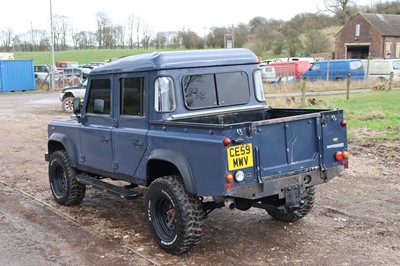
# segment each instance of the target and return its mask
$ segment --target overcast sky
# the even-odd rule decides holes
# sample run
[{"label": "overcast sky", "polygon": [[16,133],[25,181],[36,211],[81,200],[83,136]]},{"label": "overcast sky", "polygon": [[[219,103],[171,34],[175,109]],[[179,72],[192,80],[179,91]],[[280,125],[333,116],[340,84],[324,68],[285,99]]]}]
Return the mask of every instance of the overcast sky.
[{"label": "overcast sky", "polygon": [[[323,9],[323,0],[279,0],[275,1],[269,0],[242,1],[238,0],[202,0],[196,1],[188,0],[96,0],[52,0],[52,7],[53,15],[66,16],[70,18],[73,25],[78,31],[85,30],[96,32],[96,13],[103,10],[114,24],[126,25],[127,17],[131,14],[141,17],[151,28],[153,32],[164,31],[192,30],[201,35],[205,34],[212,27],[226,27],[242,23],[248,24],[253,17],[260,16],[268,19],[289,20],[297,14],[309,12],[313,13]],[[50,0],[1,0],[0,29],[9,28],[14,29],[14,34],[24,33],[31,30],[31,26],[35,29],[50,31]],[[370,5],[380,0],[357,0],[358,5]]]}]

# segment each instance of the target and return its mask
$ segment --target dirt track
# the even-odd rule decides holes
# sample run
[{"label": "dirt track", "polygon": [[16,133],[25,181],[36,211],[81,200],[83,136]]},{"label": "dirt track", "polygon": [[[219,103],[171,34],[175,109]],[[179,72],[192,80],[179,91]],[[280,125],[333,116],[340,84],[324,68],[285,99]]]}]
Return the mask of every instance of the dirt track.
[{"label": "dirt track", "polygon": [[[39,208],[52,210],[46,204],[57,211],[45,212],[49,219],[61,219],[57,212],[61,212],[67,224],[75,220],[82,229],[100,235],[108,241],[99,242],[104,253],[96,255],[112,259],[117,249],[121,250],[120,257],[128,265],[137,265],[136,257],[140,254],[148,264],[173,265],[400,265],[400,140],[389,142],[376,141],[350,142],[350,168],[340,177],[317,187],[317,198],[313,211],[303,219],[293,224],[284,224],[273,219],[264,211],[255,208],[245,211],[221,209],[213,211],[203,223],[204,232],[202,242],[191,251],[180,256],[173,256],[165,253],[156,246],[145,223],[144,202],[143,198],[133,201],[126,201],[89,188],[86,197],[79,207],[66,207],[57,205],[52,198],[47,179],[47,164],[44,160],[47,137],[47,122],[55,118],[70,116],[61,111],[61,106],[56,93],[49,93],[17,94],[0,95],[0,163],[0,193],[17,193],[24,196],[18,189],[39,200]],[[82,254],[78,254],[76,259],[82,265],[90,265]],[[47,240],[38,236],[37,241],[43,246]],[[359,133],[372,135],[376,133],[365,130]],[[0,207],[0,227],[3,208],[1,202]],[[141,192],[146,193],[146,188],[140,187]],[[108,253],[108,244],[112,249]]]}]

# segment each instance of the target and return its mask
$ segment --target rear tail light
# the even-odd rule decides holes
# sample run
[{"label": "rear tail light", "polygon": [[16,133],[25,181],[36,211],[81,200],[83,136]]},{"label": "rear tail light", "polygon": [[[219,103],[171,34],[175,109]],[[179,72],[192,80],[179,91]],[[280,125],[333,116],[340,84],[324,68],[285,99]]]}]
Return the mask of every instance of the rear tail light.
[{"label": "rear tail light", "polygon": [[227,137],[223,139],[223,143],[225,146],[229,146],[231,143],[231,139]]},{"label": "rear tail light", "polygon": [[348,121],[345,120],[341,121],[340,125],[343,127],[346,127],[347,126],[347,122]]},{"label": "rear tail light", "polygon": [[342,152],[339,151],[335,153],[335,157],[336,161],[341,161],[343,159],[343,155]]},{"label": "rear tail light", "polygon": [[349,156],[347,151],[337,151],[334,156],[336,161],[340,161],[344,159],[348,159],[348,155]]}]

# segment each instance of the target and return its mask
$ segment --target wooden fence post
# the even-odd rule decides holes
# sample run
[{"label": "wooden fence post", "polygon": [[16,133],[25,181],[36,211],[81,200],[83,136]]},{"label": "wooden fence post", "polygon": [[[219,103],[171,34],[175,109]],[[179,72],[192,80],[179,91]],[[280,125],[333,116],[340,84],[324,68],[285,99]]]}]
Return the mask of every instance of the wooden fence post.
[{"label": "wooden fence post", "polygon": [[351,74],[349,71],[347,81],[347,92],[346,97],[347,101],[349,99],[350,91],[350,84],[351,78]]},{"label": "wooden fence post", "polygon": [[392,72],[390,73],[389,86],[389,90],[393,89],[392,88],[394,75],[394,72]]},{"label": "wooden fence post", "polygon": [[305,104],[305,98],[306,84],[306,80],[303,79],[302,81],[301,92],[302,93],[301,96],[302,94],[301,99],[301,108],[304,108]]}]

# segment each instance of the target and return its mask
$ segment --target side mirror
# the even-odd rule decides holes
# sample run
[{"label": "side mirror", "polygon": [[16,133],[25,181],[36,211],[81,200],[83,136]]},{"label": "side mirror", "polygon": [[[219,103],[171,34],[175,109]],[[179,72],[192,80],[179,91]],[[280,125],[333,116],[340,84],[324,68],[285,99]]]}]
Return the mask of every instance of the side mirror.
[{"label": "side mirror", "polygon": [[73,111],[75,115],[79,114],[81,111],[81,100],[78,98],[74,98],[73,103]]}]

